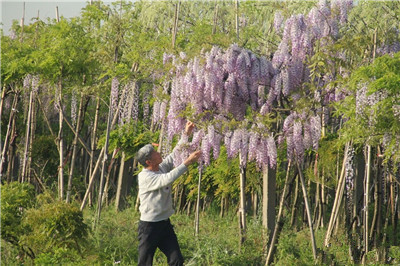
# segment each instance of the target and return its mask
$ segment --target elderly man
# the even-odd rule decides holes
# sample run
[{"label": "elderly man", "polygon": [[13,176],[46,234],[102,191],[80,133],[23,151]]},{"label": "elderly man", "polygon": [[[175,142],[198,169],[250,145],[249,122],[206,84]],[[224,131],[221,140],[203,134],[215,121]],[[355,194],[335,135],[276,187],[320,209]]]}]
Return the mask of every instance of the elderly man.
[{"label": "elderly man", "polygon": [[[173,168],[173,158],[172,153],[163,160],[159,152],[155,151],[152,145],[148,144],[143,147],[138,151],[137,158],[138,162],[144,166],[144,169],[139,173],[138,177],[140,204],[140,220],[138,228],[139,250],[139,256],[138,265],[152,265],[155,252],[158,247],[166,256],[169,265],[183,265],[183,259],[177,239],[176,235],[170,222],[169,218],[174,212],[172,204],[171,188],[172,183],[180,176],[187,171],[189,165],[197,161],[202,152],[197,151],[189,155],[183,163],[175,168]],[[184,134],[188,135],[192,133],[194,127],[193,123],[189,121],[186,125]],[[185,136],[184,135],[176,146],[180,145]]]}]

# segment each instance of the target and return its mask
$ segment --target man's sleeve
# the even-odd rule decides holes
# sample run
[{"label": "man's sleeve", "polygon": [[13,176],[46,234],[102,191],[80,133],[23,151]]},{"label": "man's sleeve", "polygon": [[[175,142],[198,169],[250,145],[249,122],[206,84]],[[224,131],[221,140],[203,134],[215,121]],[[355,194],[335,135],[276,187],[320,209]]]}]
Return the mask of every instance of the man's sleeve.
[{"label": "man's sleeve", "polygon": [[159,189],[169,185],[172,183],[186,171],[187,171],[187,167],[183,164],[180,165],[169,172],[164,174],[160,174],[152,173],[145,177],[140,177],[142,178],[146,180],[146,181],[142,183],[143,188],[147,191],[151,191]]}]

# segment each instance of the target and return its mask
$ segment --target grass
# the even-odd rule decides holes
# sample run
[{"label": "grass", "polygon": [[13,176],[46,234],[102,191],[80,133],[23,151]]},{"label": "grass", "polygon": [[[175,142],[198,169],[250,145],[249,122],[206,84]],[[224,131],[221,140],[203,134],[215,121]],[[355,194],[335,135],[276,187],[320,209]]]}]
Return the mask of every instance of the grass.
[{"label": "grass", "polygon": [[[230,213],[221,219],[215,212],[210,211],[200,215],[199,237],[195,237],[194,215],[176,214],[171,217],[171,221],[175,228],[185,261],[185,265],[264,265],[265,261],[267,234],[263,229],[260,218],[248,217],[247,224],[246,241],[239,247],[238,218],[236,214]],[[40,254],[35,261],[37,265],[137,265],[138,251],[137,228],[140,214],[132,208],[116,213],[112,206],[103,210],[100,222],[95,229],[91,230],[87,243],[80,254],[60,248],[49,254]],[[288,227],[286,223],[281,233],[277,247],[274,263],[276,265],[314,265],[309,230],[306,226],[298,231]],[[324,252],[324,258],[319,257],[317,265],[351,265],[348,253],[348,249],[343,232],[339,230],[338,235],[332,237],[332,246],[328,249],[322,246],[325,234],[324,228],[315,231],[315,236],[319,253]],[[6,265],[34,265],[33,261],[27,258],[23,262],[18,257],[18,253],[13,247],[2,240],[1,254],[2,262]],[[398,265],[400,258],[400,248],[392,247],[389,252],[391,259],[390,264]],[[154,259],[154,266],[167,265],[166,256],[157,250]],[[93,223],[94,210],[87,208],[84,213],[85,221],[90,227]],[[369,265],[377,265],[372,256]]]}]

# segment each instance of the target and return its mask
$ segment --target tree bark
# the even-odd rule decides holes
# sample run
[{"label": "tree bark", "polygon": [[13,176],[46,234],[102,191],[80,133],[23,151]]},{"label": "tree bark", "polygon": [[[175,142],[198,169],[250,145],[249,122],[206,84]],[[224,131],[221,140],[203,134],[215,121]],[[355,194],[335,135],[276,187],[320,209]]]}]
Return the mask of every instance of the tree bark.
[{"label": "tree bark", "polygon": [[269,233],[273,233],[275,226],[275,219],[276,197],[276,170],[271,168],[267,165],[263,167],[263,197],[262,202],[263,200],[262,221],[263,227],[269,231]]}]

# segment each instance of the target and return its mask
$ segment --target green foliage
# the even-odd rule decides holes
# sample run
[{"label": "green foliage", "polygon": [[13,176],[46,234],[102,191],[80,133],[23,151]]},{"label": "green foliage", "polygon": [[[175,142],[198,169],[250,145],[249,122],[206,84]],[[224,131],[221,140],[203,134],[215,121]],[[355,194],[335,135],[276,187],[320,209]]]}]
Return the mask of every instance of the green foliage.
[{"label": "green foliage", "polygon": [[76,250],[73,250],[65,248],[55,248],[52,252],[44,253],[39,254],[35,259],[34,261],[36,265],[71,265],[79,263],[82,263],[82,258],[78,253]]},{"label": "green foliage", "polygon": [[81,251],[81,247],[86,241],[88,233],[88,226],[84,223],[82,214],[76,204],[71,204],[55,200],[48,194],[43,194],[38,196],[38,207],[34,209],[28,209],[22,223],[27,229],[22,239],[23,243],[31,248],[35,254],[48,253],[55,254],[61,252],[63,248],[73,250],[80,253]]},{"label": "green foliage", "polygon": [[[354,72],[349,81],[350,86],[355,93],[360,89],[361,84],[366,84],[368,88],[367,95],[379,92],[387,96],[378,99],[374,105],[369,105],[363,106],[363,113],[356,114],[356,103],[355,95],[351,97],[347,97],[338,108],[338,112],[341,112],[348,120],[341,131],[342,138],[348,140],[352,139],[356,143],[380,144],[383,137],[387,132],[393,136],[399,135],[400,131],[400,122],[395,111],[395,107],[400,103],[400,96],[398,92],[398,84],[400,84],[400,53],[397,53],[392,56],[387,55],[376,59],[372,64],[361,67]],[[393,138],[385,150],[385,161],[390,159],[397,163],[400,159],[400,155],[395,138]]]},{"label": "green foliage", "polygon": [[[157,142],[158,134],[152,132],[146,129],[146,125],[144,125],[140,122],[132,122],[120,126],[110,132],[109,147],[109,151],[111,152],[115,149],[119,150],[117,155],[119,156],[124,151],[127,159],[134,157],[138,150],[143,146],[147,144]],[[105,135],[99,139],[99,147],[104,146],[105,142]]]},{"label": "green foliage", "polygon": [[39,177],[45,180],[45,182],[51,185],[52,179],[51,177],[57,173],[58,161],[58,152],[53,137],[49,135],[38,135],[34,140],[32,144],[32,149],[31,153],[33,165],[34,168]]},{"label": "green foliage", "polygon": [[[102,211],[102,218],[100,223],[96,226],[96,230],[92,231],[89,237],[90,243],[85,257],[88,264],[92,261],[93,265],[100,262],[107,265],[115,263],[119,261],[122,265],[132,265],[137,263],[138,254],[137,245],[138,247],[137,230],[139,215],[133,208],[128,208],[121,212],[115,213],[115,208],[111,207]],[[94,211],[91,211],[86,213],[85,217],[90,220],[96,215]],[[135,202],[132,202],[133,198],[130,199],[131,206],[135,206]]]},{"label": "green foliage", "polygon": [[1,185],[1,238],[9,242],[14,245],[19,246],[21,245],[20,240],[22,236],[26,233],[26,228],[22,221],[26,211],[34,205],[35,201],[35,192],[34,187],[30,184],[26,183],[12,182],[12,183]]}]

